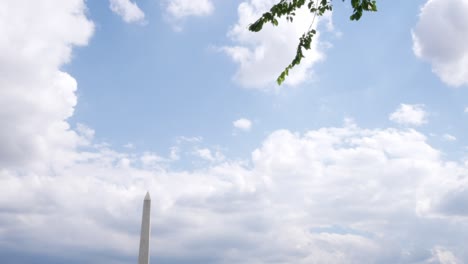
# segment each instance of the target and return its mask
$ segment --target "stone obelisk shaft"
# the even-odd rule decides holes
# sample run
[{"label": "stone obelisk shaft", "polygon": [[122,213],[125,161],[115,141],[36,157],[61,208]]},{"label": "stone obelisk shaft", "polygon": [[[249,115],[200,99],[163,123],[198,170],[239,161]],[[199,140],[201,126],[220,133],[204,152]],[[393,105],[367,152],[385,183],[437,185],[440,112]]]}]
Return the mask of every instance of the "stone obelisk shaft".
[{"label": "stone obelisk shaft", "polygon": [[150,235],[150,217],[151,203],[151,199],[148,191],[145,197],[143,205],[142,223],[141,228],[140,245],[139,249],[139,253],[138,264],[149,264],[149,259],[150,253],[149,255]]}]

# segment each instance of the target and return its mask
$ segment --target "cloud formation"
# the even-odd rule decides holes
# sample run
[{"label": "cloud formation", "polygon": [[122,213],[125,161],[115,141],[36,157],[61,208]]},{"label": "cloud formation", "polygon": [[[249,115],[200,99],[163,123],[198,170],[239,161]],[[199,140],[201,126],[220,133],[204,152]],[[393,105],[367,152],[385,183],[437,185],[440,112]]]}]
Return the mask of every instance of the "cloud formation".
[{"label": "cloud formation", "polygon": [[[21,176],[10,170],[3,170],[0,175],[0,221],[3,227],[1,244],[11,248],[29,248],[46,243],[49,251],[85,251],[90,247],[102,251],[114,252],[103,263],[134,257],[137,250],[141,202],[146,190],[153,193],[153,244],[154,259],[183,260],[197,260],[206,263],[263,263],[275,260],[281,263],[413,263],[448,263],[454,259],[466,260],[463,247],[467,227],[464,221],[452,221],[468,215],[462,202],[468,199],[466,189],[468,182],[460,175],[468,175],[467,163],[444,161],[440,152],[428,144],[425,136],[416,130],[382,129],[367,130],[351,124],[344,127],[319,129],[300,134],[283,129],[273,132],[252,152],[251,165],[230,159],[193,170],[178,170],[167,167],[166,159],[146,154],[142,156],[115,152],[111,149],[96,147],[92,152],[79,152],[80,161],[54,170],[54,174],[38,174],[31,170]],[[141,165],[150,159],[151,167]]]},{"label": "cloud formation", "polygon": [[457,139],[456,137],[450,134],[445,134],[442,136],[445,141],[456,141]]},{"label": "cloud formation", "polygon": [[85,13],[86,7],[83,1],[77,0],[60,1],[48,0],[37,1],[17,0],[8,0],[1,4],[0,28],[3,36],[0,42],[0,68],[2,72],[0,79],[0,123],[2,127],[0,131],[0,167],[35,165],[42,166],[44,161],[48,164],[47,159],[37,163],[37,158],[49,157],[53,161],[62,156],[65,160],[70,158],[71,151],[82,141],[76,132],[72,131],[65,120],[72,115],[77,101],[75,93],[77,84],[74,78],[59,68],[70,60],[72,47],[86,45],[94,30],[93,23],[86,18]]},{"label": "cloud formation", "polygon": [[[303,33],[307,31],[313,20],[313,15],[305,8],[297,11],[294,19],[294,23],[288,23],[285,18],[279,19],[279,26],[265,25],[261,32],[255,33],[248,31],[248,26],[255,21],[277,1],[272,0],[264,1],[260,1],[248,0],[241,3],[238,8],[238,21],[227,34],[234,44],[221,48],[238,66],[234,79],[241,85],[248,88],[269,89],[276,86],[276,78],[291,61],[294,57],[296,50],[299,38]],[[302,83],[310,78],[312,66],[324,59],[325,55],[321,46],[320,33],[314,36],[310,50],[305,53],[306,58],[303,59],[300,65],[295,67],[286,80],[285,85],[295,86]],[[331,15],[324,17],[329,23],[331,20]],[[316,27],[320,19],[316,19],[313,26]]]},{"label": "cloud formation", "polygon": [[[468,259],[464,243],[467,236],[468,160],[448,160],[441,151],[430,145],[425,135],[417,130],[396,128],[364,129],[348,121],[344,127],[325,127],[300,133],[284,129],[275,131],[266,136],[246,161],[228,157],[200,146],[194,154],[202,158],[215,161],[193,169],[174,168],[172,161],[189,157],[181,155],[185,143],[200,143],[202,138],[179,138],[175,150],[167,157],[151,152],[138,153],[117,151],[93,139],[94,131],[83,124],[72,130],[67,121],[75,108],[77,83],[72,76],[59,69],[70,60],[72,48],[77,45],[86,45],[93,32],[93,23],[86,18],[84,1],[72,0],[65,1],[45,0],[39,1],[12,0],[0,3],[5,16],[0,16],[0,28],[5,35],[0,40],[0,67],[5,74],[0,76],[0,125],[0,248],[0,257],[7,252],[17,252],[35,259],[42,254],[69,263],[133,263],[137,255],[142,199],[148,189],[153,195],[153,252],[155,261],[202,263],[392,263],[467,263]],[[15,264],[29,263],[25,258],[16,258]]]},{"label": "cloud formation", "polygon": [[213,3],[209,0],[168,0],[166,8],[167,12],[173,17],[179,19],[190,16],[204,16],[209,15],[213,12],[214,8]]},{"label": "cloud formation", "polygon": [[399,124],[413,126],[419,126],[427,123],[427,114],[424,109],[424,105],[416,104],[410,105],[412,104],[401,104],[398,109],[389,116],[389,119],[394,122]]},{"label": "cloud formation", "polygon": [[127,23],[140,23],[144,22],[145,16],[144,12],[140,9],[136,3],[129,0],[109,0],[110,2],[110,8],[113,12],[122,17],[123,20]]},{"label": "cloud formation", "polygon": [[233,126],[238,129],[245,131],[250,131],[250,130],[252,126],[252,122],[248,119],[244,118],[241,118],[233,122]]},{"label": "cloud formation", "polygon": [[214,6],[211,0],[164,0],[163,4],[166,11],[167,18],[172,25],[173,25],[174,29],[178,31],[183,30],[181,25],[186,18],[194,16],[197,17],[207,16],[212,14],[214,10]]},{"label": "cloud formation", "polygon": [[468,42],[468,27],[466,22],[466,18],[468,14],[468,2],[463,0],[429,0],[421,9],[418,22],[412,32],[414,53],[420,58],[431,63],[433,72],[438,75],[440,79],[448,85],[457,87],[468,84],[468,46],[464,44]]}]

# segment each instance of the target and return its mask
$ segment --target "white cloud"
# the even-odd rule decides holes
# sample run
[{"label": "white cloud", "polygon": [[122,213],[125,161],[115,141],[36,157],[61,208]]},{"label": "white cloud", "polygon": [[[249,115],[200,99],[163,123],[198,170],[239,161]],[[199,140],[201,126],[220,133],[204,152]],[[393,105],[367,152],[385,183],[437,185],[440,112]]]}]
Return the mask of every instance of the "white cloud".
[{"label": "white cloud", "polygon": [[[85,250],[91,248],[113,252],[112,256],[128,258],[136,254],[141,205],[146,190],[151,190],[153,201],[153,235],[155,258],[186,259],[224,263],[265,263],[273,259],[280,263],[396,263],[415,263],[416,258],[421,263],[448,263],[462,252],[467,228],[466,222],[452,220],[467,214],[461,199],[468,199],[464,192],[452,197],[455,189],[468,187],[468,181],[459,175],[468,175],[466,164],[444,160],[440,152],[429,145],[424,135],[414,130],[384,129],[367,130],[354,125],[337,128],[323,128],[302,134],[281,130],[271,133],[252,154],[250,165],[228,159],[196,170],[173,170],[156,164],[165,159],[153,153],[145,153],[141,157],[101,148],[88,153],[78,153],[81,161],[55,169],[54,174],[40,174],[30,171],[19,176],[13,170],[0,171],[0,233],[0,244],[13,248],[30,249],[39,244],[48,244],[47,251]],[[151,167],[137,167],[134,162],[140,158],[151,162]],[[213,153],[200,148],[201,152],[213,157]],[[430,232],[435,226],[439,227],[437,232]]]},{"label": "white cloud", "polygon": [[[326,127],[300,134],[285,130],[274,131],[266,137],[252,153],[251,159],[244,161],[229,158],[195,169],[172,168],[166,164],[172,160],[151,152],[140,154],[118,152],[99,142],[93,142],[93,129],[79,125],[76,132],[70,129],[66,119],[72,115],[76,101],[76,81],[58,68],[69,60],[73,45],[86,45],[94,27],[84,14],[84,1],[42,1],[12,0],[0,3],[0,10],[6,10],[0,18],[0,28],[4,37],[0,39],[0,68],[6,72],[0,79],[0,125],[0,248],[0,260],[7,251],[21,252],[22,258],[40,253],[51,259],[71,259],[78,263],[124,263],[136,257],[143,195],[149,190],[153,198],[153,257],[173,262],[221,263],[384,263],[468,263],[464,247],[467,235],[468,161],[451,161],[428,143],[425,135],[413,129],[364,129],[349,121],[342,127]],[[203,139],[180,137],[176,148],[186,144],[199,144]],[[201,156],[217,157],[213,150],[199,147]],[[83,140],[89,143],[84,151],[77,148]],[[178,149],[169,156],[180,158]],[[30,162],[46,166],[29,166]]]},{"label": "white cloud", "polygon": [[129,0],[109,0],[110,2],[110,8],[113,12],[122,17],[123,20],[127,23],[140,23],[144,22],[145,16],[144,12],[139,8],[137,4]]},{"label": "white cloud", "polygon": [[447,141],[456,141],[457,139],[456,137],[450,134],[444,134],[443,137],[444,140]]},{"label": "white cloud", "polygon": [[190,16],[205,16],[209,15],[213,12],[214,8],[213,3],[209,0],[167,0],[167,4],[166,9],[169,14],[173,17],[179,19]]},{"label": "white cloud", "polygon": [[467,106],[464,110],[464,113],[468,113],[468,108]]},{"label": "white cloud", "polygon": [[225,157],[224,156],[220,151],[213,151],[207,148],[196,148],[194,152],[195,155],[207,161],[214,162],[218,162],[223,161]]},{"label": "white cloud", "polygon": [[397,110],[389,116],[390,120],[399,124],[417,126],[423,125],[423,124],[427,123],[427,114],[424,109],[424,105],[418,104],[411,105],[409,104],[401,104]]},{"label": "white cloud", "polygon": [[160,164],[168,161],[168,160],[160,156],[155,153],[147,152],[146,152],[141,155],[140,159],[144,167],[152,167],[160,165]]},{"label": "white cloud", "polygon": [[468,27],[466,23],[466,18],[468,15],[468,2],[464,0],[429,0],[421,9],[419,20],[412,33],[413,37],[413,49],[416,56],[431,63],[433,71],[447,84],[453,86],[459,86],[468,84],[468,47],[466,44],[468,41]]},{"label": "white cloud", "polygon": [[[70,158],[71,150],[82,141],[65,120],[72,115],[77,101],[75,93],[77,84],[74,78],[60,69],[62,65],[70,60],[72,47],[76,45],[86,45],[93,32],[94,26],[85,16],[86,7],[83,1],[79,0],[58,1],[50,0],[35,1],[19,0],[10,0],[1,2],[0,30],[3,36],[0,40],[0,66],[2,73],[0,80],[0,123],[2,127],[0,131],[0,166],[25,166],[30,165],[45,166],[49,163],[43,161],[45,157],[51,160],[61,156],[64,161]],[[35,162],[40,158],[42,162]]]},{"label": "white cloud", "polygon": [[166,11],[166,16],[169,21],[177,32],[183,29],[181,25],[186,18],[194,16],[197,17],[207,16],[212,14],[214,10],[214,6],[211,0],[164,0],[163,4]]},{"label": "white cloud", "polygon": [[[299,38],[303,33],[307,31],[313,18],[312,14],[305,8],[298,11],[293,23],[286,22],[285,18],[279,20],[279,26],[275,27],[269,25],[265,25],[261,32],[255,33],[248,31],[248,26],[255,21],[277,1],[271,0],[264,1],[250,0],[241,3],[238,8],[238,21],[228,33],[229,38],[233,41],[233,45],[223,47],[222,49],[239,67],[235,75],[235,80],[241,85],[248,88],[270,89],[276,87],[276,78],[291,61],[294,57],[296,50]],[[320,40],[320,32],[313,39],[311,50],[305,53],[306,58],[302,60],[301,65],[292,70],[285,83],[287,85],[293,86],[298,85],[310,78],[312,74],[311,70],[313,65],[324,59],[324,55]],[[331,29],[331,13],[324,17]],[[316,19],[314,25],[316,27],[319,19]]]},{"label": "white cloud", "polygon": [[251,127],[252,127],[252,123],[249,119],[243,118],[242,118],[233,122],[233,126],[238,129],[245,131],[250,131]]},{"label": "white cloud", "polygon": [[191,165],[200,165],[198,158],[210,162],[222,162],[225,158],[223,154],[217,146],[213,147],[207,147],[203,146],[203,137],[191,137],[179,136],[176,140],[176,145],[171,147],[168,160],[174,162],[182,160],[187,160],[195,158]]},{"label": "white cloud", "polygon": [[92,141],[94,137],[95,133],[95,131],[91,128],[81,123],[78,123],[77,126],[76,130],[79,135],[88,142]]},{"label": "white cloud", "polygon": [[451,252],[441,247],[435,247],[432,251],[433,257],[429,263],[446,264],[461,264],[462,262]]},{"label": "white cloud", "polygon": [[179,154],[180,150],[179,147],[175,146],[173,146],[172,148],[171,146],[169,157],[170,159],[176,161],[174,160],[179,160],[180,158],[180,152]]}]

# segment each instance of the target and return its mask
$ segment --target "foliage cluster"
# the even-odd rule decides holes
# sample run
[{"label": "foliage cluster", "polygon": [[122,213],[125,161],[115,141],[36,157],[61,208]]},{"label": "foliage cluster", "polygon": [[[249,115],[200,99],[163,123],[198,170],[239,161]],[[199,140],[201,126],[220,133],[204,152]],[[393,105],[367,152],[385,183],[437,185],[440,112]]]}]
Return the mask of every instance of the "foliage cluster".
[{"label": "foliage cluster", "polygon": [[[292,68],[300,64],[301,61],[304,57],[304,50],[310,50],[313,37],[316,33],[316,29],[313,28],[314,21],[317,16],[323,16],[328,11],[332,11],[332,0],[280,0],[277,4],[273,5],[269,11],[264,13],[260,18],[249,26],[249,30],[253,32],[257,32],[261,31],[265,23],[270,23],[275,26],[278,26],[280,17],[285,17],[288,22],[293,22],[297,10],[307,4],[307,9],[314,15],[308,30],[299,38],[296,54],[292,61],[281,73],[278,77],[277,80],[278,85],[281,85],[285,80]],[[360,19],[365,11],[377,11],[376,0],[351,0],[351,4],[353,11],[349,19],[356,21]]]}]

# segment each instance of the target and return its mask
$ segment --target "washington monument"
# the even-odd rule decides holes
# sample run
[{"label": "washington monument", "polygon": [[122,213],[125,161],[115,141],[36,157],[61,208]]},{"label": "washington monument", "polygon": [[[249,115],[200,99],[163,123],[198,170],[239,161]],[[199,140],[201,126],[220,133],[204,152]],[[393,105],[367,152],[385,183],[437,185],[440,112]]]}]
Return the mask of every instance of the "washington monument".
[{"label": "washington monument", "polygon": [[149,264],[149,259],[150,253],[149,255],[150,229],[150,217],[151,203],[151,199],[149,193],[148,191],[144,199],[143,207],[142,222],[141,227],[140,244],[139,251],[138,264]]}]

